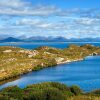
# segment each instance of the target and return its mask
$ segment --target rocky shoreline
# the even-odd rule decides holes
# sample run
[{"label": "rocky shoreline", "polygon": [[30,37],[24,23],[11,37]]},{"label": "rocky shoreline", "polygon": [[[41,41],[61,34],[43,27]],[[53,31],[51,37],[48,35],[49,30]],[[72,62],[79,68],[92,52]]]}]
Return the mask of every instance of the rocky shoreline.
[{"label": "rocky shoreline", "polygon": [[81,61],[85,59],[77,59],[75,60],[69,60],[62,62],[57,63],[57,65],[70,63],[73,62]]}]

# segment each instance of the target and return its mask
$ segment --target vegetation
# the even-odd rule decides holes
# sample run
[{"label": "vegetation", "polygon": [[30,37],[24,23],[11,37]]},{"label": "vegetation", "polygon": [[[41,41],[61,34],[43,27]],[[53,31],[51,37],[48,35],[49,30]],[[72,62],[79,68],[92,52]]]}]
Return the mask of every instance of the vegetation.
[{"label": "vegetation", "polygon": [[[99,55],[100,53],[100,47],[96,47],[91,45],[86,44],[88,45],[79,46],[75,45],[71,45],[67,48],[63,49],[59,49],[45,46],[44,47],[40,47],[33,50],[29,50],[21,48],[14,47],[10,47],[4,46],[0,47],[0,82],[2,82],[9,79],[14,78],[25,73],[32,71],[36,71],[43,68],[50,67],[54,66],[58,64],[71,62],[74,61],[83,60],[86,56],[90,56]],[[0,100],[100,100],[100,90],[90,91],[92,92],[85,93],[77,86],[73,86],[69,87],[63,84],[52,82],[47,82],[43,83],[37,84],[27,86],[26,88],[22,89],[16,86],[13,86],[5,88],[0,91]]]},{"label": "vegetation", "polygon": [[99,55],[100,53],[100,47],[97,47],[90,45],[79,46],[75,45],[70,45],[69,48],[61,49],[59,49],[51,47],[44,46],[33,50],[29,50],[15,47],[5,46],[1,46],[0,49],[0,81],[3,81],[8,79],[15,78],[15,77],[31,71],[35,71],[46,67],[50,67],[54,66],[58,64],[72,62],[72,61],[76,61],[84,59],[84,57],[91,55]]},{"label": "vegetation", "polygon": [[100,89],[96,96],[95,92],[85,93],[83,93],[81,89],[77,86],[75,86],[69,87],[63,84],[58,83],[54,82],[46,82],[44,83],[36,84],[27,86],[26,88],[22,89],[18,88],[20,87],[14,86],[8,87],[1,90],[0,93],[0,100],[100,100]]}]

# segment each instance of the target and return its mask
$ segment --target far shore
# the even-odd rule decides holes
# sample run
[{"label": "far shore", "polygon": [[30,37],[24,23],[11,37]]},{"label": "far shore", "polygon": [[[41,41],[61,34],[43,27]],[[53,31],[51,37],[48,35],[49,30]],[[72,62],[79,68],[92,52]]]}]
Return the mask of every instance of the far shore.
[{"label": "far shore", "polygon": [[31,44],[39,44],[44,43],[45,44],[50,43],[48,44],[57,43],[100,43],[100,42],[0,42],[0,44],[6,44],[4,43],[11,44],[28,44],[26,43]]}]

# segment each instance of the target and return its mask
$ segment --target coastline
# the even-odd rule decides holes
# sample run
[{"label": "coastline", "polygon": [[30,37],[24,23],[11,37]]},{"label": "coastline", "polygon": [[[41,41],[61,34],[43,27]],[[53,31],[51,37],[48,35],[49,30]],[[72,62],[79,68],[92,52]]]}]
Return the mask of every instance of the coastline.
[{"label": "coastline", "polygon": [[[1,84],[5,81],[7,81],[11,79],[14,79],[21,76],[25,74],[33,71],[37,71],[42,69],[44,68],[53,67],[57,65],[70,63],[73,62],[84,60],[84,58],[88,56],[92,56],[99,55],[100,53],[100,48],[92,45],[86,44],[87,45],[80,46],[76,45],[72,45],[67,48],[63,49],[54,48],[54,47],[43,46],[36,49],[30,50],[14,47],[9,47],[11,46],[5,47],[1,47],[1,62],[1,66],[0,75],[1,73],[0,80],[0,84]],[[4,59],[2,59],[3,56]],[[6,66],[3,66],[4,65]]]},{"label": "coastline", "polygon": [[9,77],[1,81],[0,80],[0,85],[7,83],[5,82],[10,82],[14,80],[19,79],[21,76],[31,72],[38,71],[45,68],[52,67],[62,64],[66,64],[74,62],[76,62],[84,60],[84,58],[82,59],[69,60],[62,62],[57,63],[57,65],[51,66],[46,66],[43,68],[36,69],[34,70],[30,70],[29,72],[29,70],[26,72],[24,72],[18,75],[11,77]]},{"label": "coastline", "polygon": [[69,60],[62,62],[57,63],[57,65],[70,63],[72,62],[76,62],[84,60],[84,58],[81,58],[81,59]]},{"label": "coastline", "polygon": [[[84,61],[74,62],[66,64],[59,65],[55,67],[46,68],[42,70],[35,72],[34,71],[27,74],[23,75],[18,79],[19,78],[12,80],[8,80],[8,82],[6,81],[7,82],[0,86],[0,88],[10,87],[9,86],[11,85],[9,84],[16,85],[16,82],[20,88],[24,88],[26,86],[30,84],[37,84],[42,82],[42,77],[47,78],[45,77],[50,76],[49,72],[50,73],[51,73],[52,78],[54,75],[57,76],[57,75],[61,78],[62,77],[63,80],[63,75],[64,77],[63,72],[67,77],[65,78],[67,79],[68,76],[69,80],[71,78],[71,75],[72,73],[69,74],[70,70],[73,70],[70,72],[74,72],[75,70],[76,73],[75,74],[73,73],[75,75],[77,75],[77,71],[78,70],[80,69],[80,73],[82,71],[83,75],[84,70],[81,70],[85,68],[87,68],[88,70],[88,66],[85,66],[84,65],[84,62],[91,61],[91,58],[90,61],[87,57],[83,59],[86,61]],[[39,79],[40,78],[39,82],[36,82],[36,78],[38,74]],[[23,82],[24,81],[25,83],[25,85],[23,84],[25,86],[21,87],[21,85]],[[98,56],[92,56],[94,57],[90,56],[95,59],[96,58],[98,58]],[[50,78],[49,80],[49,77],[48,77],[46,82],[49,82]],[[73,68],[74,63],[76,65],[77,65],[75,69],[75,67]],[[56,82],[56,76],[55,78],[54,82]],[[30,76],[32,77],[28,79],[29,76]],[[65,83],[63,84],[70,85],[67,83],[68,84]],[[84,91],[88,91],[86,90],[83,88]],[[79,66],[81,65],[82,65],[85,67]],[[93,66],[89,67],[91,71],[91,67]],[[47,76],[42,76],[45,74]],[[62,72],[58,72],[58,70],[60,71]],[[57,73],[61,73],[63,74],[59,74]],[[86,72],[88,73],[89,70]],[[92,90],[96,89],[94,88],[95,89],[90,89]],[[59,81],[60,82],[62,83],[63,82]],[[95,65],[94,68],[95,70]],[[74,81],[74,76],[73,79]],[[80,84],[79,86],[81,87]],[[68,71],[69,69],[69,73]],[[60,76],[58,75],[60,75],[62,76]],[[24,78],[25,80],[23,80]],[[65,80],[67,81],[68,81],[68,80]],[[82,84],[84,84],[83,82]],[[100,56],[99,57],[100,59]],[[80,80],[81,82],[81,79]],[[12,82],[9,82],[10,81]],[[17,83],[18,82],[20,83]],[[27,83],[28,82],[30,83]],[[34,83],[35,82],[37,83]],[[81,68],[82,67],[82,69]]]}]

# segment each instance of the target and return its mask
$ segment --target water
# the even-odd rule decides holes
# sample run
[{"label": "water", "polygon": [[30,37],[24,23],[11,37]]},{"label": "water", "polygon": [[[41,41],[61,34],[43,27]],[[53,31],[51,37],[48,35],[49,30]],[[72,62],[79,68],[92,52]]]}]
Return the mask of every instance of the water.
[{"label": "water", "polygon": [[87,44],[91,44],[96,46],[100,46],[100,45],[99,41],[97,44],[97,42],[93,43],[89,42],[91,43],[87,42],[89,43],[81,42],[82,43],[78,42],[76,43],[72,42],[68,43],[69,42],[57,42],[51,43],[53,42],[49,43],[51,42],[48,43],[48,42],[44,43],[0,43],[0,46],[12,46],[24,48],[28,49],[32,49],[37,48],[41,46],[48,46],[52,47],[61,48],[62,49],[67,47],[71,44],[82,45]]},{"label": "water", "polygon": [[31,72],[22,76],[18,79],[14,81],[10,82],[7,83],[0,86],[0,89],[8,86],[17,85],[22,88],[23,88],[28,85],[31,84],[42,82],[46,82],[51,81],[56,82],[60,82],[70,86],[70,85],[74,85],[75,84],[80,86],[84,91],[88,91],[100,88],[100,56],[96,56],[94,57],[88,57],[84,60],[82,61],[74,62],[67,64],[57,65],[56,67],[46,68],[39,71],[33,72]]},{"label": "water", "polygon": [[[90,56],[88,57],[84,60],[82,61],[74,62],[67,64],[63,64],[55,66],[57,67],[46,68],[39,71],[31,72],[22,76],[18,79],[14,80],[16,81],[8,82],[0,86],[0,89],[10,86],[14,85],[18,85],[19,87],[23,88],[28,85],[36,83],[52,81],[55,82],[60,82],[65,84],[69,86],[74,85],[75,85],[75,84],[80,86],[84,91],[89,91],[100,88],[100,56],[96,56],[94,57]],[[57,43],[55,44],[49,44],[43,43],[45,44],[37,44],[39,45],[35,44],[15,44],[19,47],[30,48],[30,49],[35,48],[39,46],[47,45],[60,48],[64,48],[69,45],[71,44],[62,43],[62,44]],[[100,46],[99,42],[98,44],[94,44],[97,46]]]}]

